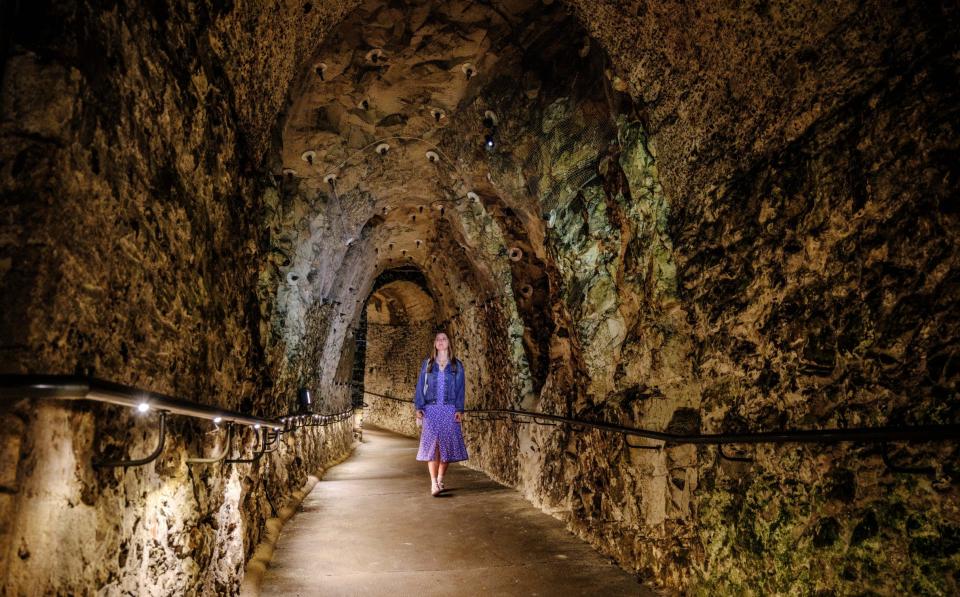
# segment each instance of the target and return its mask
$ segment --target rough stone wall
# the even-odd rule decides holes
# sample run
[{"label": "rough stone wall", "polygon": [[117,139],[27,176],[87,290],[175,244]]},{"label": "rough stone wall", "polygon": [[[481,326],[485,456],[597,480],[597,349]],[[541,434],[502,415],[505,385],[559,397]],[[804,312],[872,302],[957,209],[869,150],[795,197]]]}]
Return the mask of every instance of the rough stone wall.
[{"label": "rough stone wall", "polygon": [[[808,123],[771,131],[755,129],[757,119],[784,124],[767,113],[741,117],[752,102],[773,114],[799,109],[809,98],[767,96],[721,106],[719,119],[674,102],[679,118],[654,119],[660,104],[627,107],[625,121],[603,113],[602,101],[559,77],[525,98],[517,85],[493,81],[477,107],[465,112],[463,128],[487,107],[499,114],[499,149],[485,156],[459,128],[450,134],[448,152],[474,159],[469,168],[489,172],[489,195],[504,206],[485,205],[510,245],[526,241],[547,269],[554,334],[548,340],[552,363],[538,399],[525,406],[677,432],[707,432],[956,421],[956,325],[957,224],[951,190],[956,178],[956,139],[955,48],[943,39],[944,25],[922,12],[885,12],[870,26],[843,18],[833,31],[824,16],[796,52],[830,34],[848,51],[806,58],[850,75],[848,81],[812,81],[808,93],[830,98]],[[746,450],[757,459],[751,466],[722,461],[714,448],[672,447],[657,451],[627,447],[619,437],[593,432],[580,434],[505,423],[470,422],[466,428],[481,466],[516,487],[546,510],[569,521],[571,528],[650,582],[705,593],[799,593],[856,591],[954,593],[957,581],[956,446],[894,447],[894,459],[937,466],[934,478],[892,472],[884,468],[878,446],[770,447]],[[515,476],[497,474],[496,461],[516,460]],[[677,77],[664,77],[664,94],[678,94]],[[707,134],[713,126],[728,127],[733,140]],[[731,69],[759,68],[759,59],[731,63]],[[521,274],[513,276],[514,294],[523,282],[538,283]],[[903,56],[901,49],[915,61],[893,75]],[[743,141],[752,129],[756,147],[737,149]],[[796,59],[777,55],[763,69]],[[616,109],[615,78],[607,95]],[[897,18],[913,31],[898,31]],[[842,85],[830,94],[823,85]]]},{"label": "rough stone wall", "polygon": [[[0,320],[4,370],[86,371],[242,409],[288,403],[298,385],[316,384],[333,407],[347,400],[336,374],[354,320],[379,273],[414,261],[425,272],[440,320],[463,345],[469,406],[521,407],[685,433],[957,420],[957,92],[957,12],[949,3],[571,2],[575,21],[554,4],[514,3],[507,16],[467,2],[441,3],[432,10],[370,2],[353,22],[372,27],[362,45],[386,44],[392,64],[371,66],[350,30],[322,49],[332,71],[356,73],[327,88],[302,64],[340,4],[232,8],[222,15],[199,7],[164,11],[62,9],[47,32],[22,40],[4,69],[2,183],[4,214],[0,262],[5,308]],[[892,450],[895,461],[937,464],[935,478],[887,472],[876,446],[731,448],[754,456],[752,465],[722,461],[714,449],[629,447],[615,435],[471,419],[464,425],[474,463],[568,523],[571,529],[652,584],[703,594],[957,593],[956,447]],[[331,189],[319,164],[301,165],[302,142],[329,149],[328,161],[337,165],[379,135],[408,126],[452,158],[456,176],[422,160],[424,146],[396,142],[389,155],[359,157]],[[290,78],[297,78],[281,157],[302,169],[265,188],[242,173],[263,151]],[[267,510],[266,497],[282,495],[314,457],[295,458],[291,475],[272,485],[257,474],[240,500],[248,505],[247,548]],[[5,468],[0,507],[17,512],[38,467]],[[3,454],[32,454],[24,428],[47,411],[12,416]],[[390,78],[389,69],[438,79],[424,88],[430,102],[450,101],[438,131],[418,87]],[[217,506],[234,499],[233,480],[193,485]],[[175,580],[206,577],[211,556],[196,567],[175,558]],[[486,109],[499,115],[496,148],[482,149]],[[71,442],[78,455],[93,441],[82,410]],[[344,102],[336,119],[311,104],[325,92]],[[467,58],[480,64],[480,75],[466,80],[458,67]],[[212,577],[225,578],[238,560],[223,556]],[[16,541],[6,541],[8,560],[26,567]],[[433,213],[435,244],[416,243]],[[379,105],[363,110],[354,95],[371,90]],[[123,419],[97,437],[122,437]],[[187,35],[209,24],[210,37]],[[410,35],[426,22],[428,37]]]},{"label": "rough stone wall", "polygon": [[[0,280],[0,371],[87,374],[267,416],[286,412],[291,390],[316,375],[313,371],[291,373],[270,343],[276,332],[260,323],[272,308],[277,285],[257,293],[257,282],[266,278],[262,178],[253,170],[268,144],[289,84],[307,49],[350,3],[290,3],[273,7],[166,3],[38,3],[4,6],[2,90],[0,94]],[[6,594],[129,592],[141,594],[235,593],[245,559],[261,534],[263,522],[312,471],[350,447],[350,423],[312,434],[252,466],[187,468],[182,459],[199,451],[210,427],[175,418],[170,424],[168,447],[155,465],[126,471],[93,471],[89,462],[93,454],[146,453],[152,446],[151,426],[116,408],[54,405],[37,407],[22,404],[4,409],[2,510],[0,574]]]},{"label": "rough stone wall", "polygon": [[821,2],[810,0],[782,3],[761,1],[745,5],[735,0],[685,2],[681,0],[654,1],[572,0],[568,3],[595,41],[605,48],[610,58],[609,73],[614,85],[634,97],[647,130],[656,140],[661,160],[663,185],[675,204],[697,201],[721,180],[751,169],[757,159],[768,159],[805,134],[812,126],[854,100],[910,71],[936,55],[949,55],[956,28],[956,7],[948,4],[913,1],[894,3],[881,0]]},{"label": "rough stone wall", "polygon": [[[351,448],[353,422],[296,432],[257,464],[186,465],[185,458],[220,452],[225,433],[173,419],[168,430],[172,440],[156,463],[134,469],[92,469],[91,461],[108,444],[126,443],[134,457],[147,452],[156,442],[156,426],[147,418],[120,416],[124,433],[118,433],[119,425],[105,429],[104,420],[119,417],[111,407],[70,409],[52,403],[5,413],[3,419],[20,433],[4,436],[4,446],[17,445],[18,450],[5,463],[2,534],[4,538],[2,594],[37,595],[89,593],[154,595],[189,594],[236,594],[242,579],[247,556],[259,540],[264,519],[276,515],[293,490],[302,485],[307,475],[332,462]],[[250,430],[234,443],[246,446],[248,456],[253,445]]]},{"label": "rough stone wall", "polygon": [[[386,325],[368,324],[366,350],[367,368],[363,382],[365,390],[369,392],[409,400],[413,399],[419,368],[423,358],[431,353],[434,334],[430,323],[423,322],[418,325]],[[417,436],[419,432],[416,424],[413,404],[401,403],[367,394],[364,399],[369,406],[364,412],[364,421],[411,436]]]},{"label": "rough stone wall", "polygon": [[[950,187],[957,178],[958,93],[941,85],[959,73],[955,59],[942,55],[843,107],[769,161],[759,161],[747,172],[678,214],[676,229],[686,296],[696,317],[694,328],[703,393],[701,413],[706,430],[752,428],[865,425],[954,422],[958,416],[956,355],[958,332],[958,215]],[[935,477],[894,473],[883,466],[881,446],[765,447],[756,450],[757,462],[753,467],[701,466],[701,492],[697,495],[700,539],[709,557],[700,573],[711,580],[703,589],[740,583],[748,563],[761,556],[765,562],[757,589],[791,594],[806,587],[868,590],[878,593],[951,594],[958,590],[960,514],[957,510],[957,445],[890,446],[894,462],[936,467]],[[806,568],[811,560],[820,563],[816,571]]]}]

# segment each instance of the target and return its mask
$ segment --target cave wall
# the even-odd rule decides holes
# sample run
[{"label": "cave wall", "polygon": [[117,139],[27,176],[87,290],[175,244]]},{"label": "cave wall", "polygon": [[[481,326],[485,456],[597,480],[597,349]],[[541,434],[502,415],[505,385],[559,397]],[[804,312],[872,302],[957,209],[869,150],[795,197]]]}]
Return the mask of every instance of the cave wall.
[{"label": "cave wall", "polygon": [[[413,400],[420,365],[425,357],[431,354],[434,335],[432,327],[428,322],[417,325],[385,325],[367,324],[367,359],[368,365],[363,381],[364,391],[407,400]],[[413,404],[401,403],[367,394],[364,400],[369,406],[364,413],[364,421],[411,436],[419,436]]]},{"label": "cave wall", "polygon": [[[291,391],[317,375],[286,363],[270,318],[278,283],[268,262],[271,182],[257,167],[268,146],[292,76],[310,45],[348,8],[348,3],[278,5],[267,11],[258,6],[164,3],[37,3],[4,5],[2,90],[0,97],[0,202],[4,205],[0,235],[0,372],[86,374],[270,417],[287,412],[296,395]],[[0,576],[5,594],[132,592],[140,594],[236,593],[245,563],[261,535],[264,522],[309,475],[347,451],[352,441],[351,422],[306,432],[255,465],[186,467],[184,457],[214,450],[211,426],[173,417],[164,454],[154,465],[128,470],[93,470],[90,459],[95,455],[144,454],[154,446],[154,424],[111,406],[34,404],[4,405]],[[328,316],[314,316],[318,328]]]},{"label": "cave wall", "polygon": [[[486,52],[479,77],[465,85],[453,63],[449,86],[466,90],[433,141],[457,161],[458,181],[403,170],[419,147],[362,162],[341,178],[344,193],[321,183],[325,170],[304,167],[299,146],[277,148],[276,115],[310,101],[317,49],[349,3],[254,6],[40,7],[46,27],[14,33],[3,73],[0,161],[3,371],[82,372],[263,414],[283,413],[301,384],[318,388],[331,411],[347,403],[349,390],[337,376],[341,355],[377,274],[416,260],[430,283],[439,326],[450,331],[467,366],[467,407],[519,407],[683,433],[956,421],[957,353],[957,11],[947,3],[592,2],[544,3],[548,34],[470,37],[461,53]],[[890,473],[876,445],[734,447],[755,463],[725,462],[713,448],[629,446],[617,435],[471,419],[463,424],[472,460],[649,583],[693,593],[957,593],[956,447],[892,445],[895,461],[937,466],[934,477]],[[28,516],[31,495],[51,478],[76,477],[76,484],[38,500],[38,509],[117,512],[116,496],[129,500],[120,522],[86,523],[80,537],[106,528],[111,545],[132,545],[124,562],[101,561],[72,585],[68,566],[52,574],[51,591],[131,586],[149,538],[166,531],[147,576],[163,587],[227,587],[276,503],[309,472],[347,448],[347,427],[318,436],[251,472],[193,477],[181,459],[199,448],[203,431],[183,423],[160,465],[123,476],[92,472],[85,462],[130,434],[134,451],[151,445],[133,417],[110,418],[98,408],[25,407],[5,413],[3,453],[20,459],[2,470],[3,566],[14,583],[56,561],[19,537],[60,537]],[[429,249],[398,244],[425,205],[439,222],[439,241]],[[402,366],[365,381],[409,398],[416,366]],[[182,510],[194,537],[188,547],[152,513]],[[366,127],[350,138],[363,146],[378,130],[377,110],[350,113]],[[456,27],[504,29],[482,6]],[[496,149],[482,148],[486,109],[499,115]],[[407,190],[403,198],[371,187],[346,190],[349,177]],[[401,408],[375,405],[385,421],[409,432]],[[371,40],[412,39],[393,19]],[[376,340],[367,346],[367,367],[382,368]],[[41,429],[67,429],[72,431],[41,444]],[[390,5],[394,17],[415,9]]]},{"label": "cave wall", "polygon": [[[719,5],[660,9],[660,21],[610,10],[618,25],[597,25],[592,10],[601,4],[576,8],[622,70],[610,69],[606,86],[583,75],[596,64],[579,63],[579,81],[563,77],[559,62],[531,93],[513,82],[530,82],[530,73],[498,74],[444,141],[488,177],[496,224],[509,243],[526,242],[547,273],[553,333],[548,336],[549,372],[535,401],[516,398],[514,405],[683,433],[948,422],[956,420],[957,221],[952,190],[956,180],[956,77],[955,14],[950,9],[835,6],[836,12],[736,14]],[[475,463],[569,524],[570,528],[649,582],[705,594],[738,592],[748,587],[760,593],[848,592],[956,592],[956,446],[943,445],[891,446],[893,460],[936,467],[933,477],[891,472],[876,445],[733,447],[734,453],[755,457],[752,465],[723,461],[714,448],[668,447],[659,451],[628,447],[618,436],[470,420],[466,425]],[[665,17],[687,14],[702,36],[706,18],[720,38],[688,46]],[[488,108],[499,114],[497,151],[479,150],[476,114]],[[664,44],[666,51],[701,53],[664,62],[677,70],[652,81],[647,72],[659,54],[645,44]],[[762,38],[756,47],[737,46],[737,31]],[[537,282],[522,272],[511,280],[515,297],[521,284]],[[740,89],[710,88],[726,77]],[[518,463],[506,473],[497,472],[496,461]],[[797,26],[789,45],[776,36]],[[519,323],[531,328],[518,299]],[[584,43],[571,33],[565,47]],[[694,97],[709,101],[694,111]],[[812,14],[816,25],[798,26]]]},{"label": "cave wall", "polygon": [[[957,178],[957,94],[941,85],[958,73],[954,60],[939,56],[855,100],[811,128],[803,137],[681,213],[675,231],[686,249],[678,259],[692,309],[697,315],[694,334],[702,358],[699,373],[703,386],[702,416],[711,428],[804,427],[814,421],[838,427],[950,422],[957,419],[956,375],[957,301],[957,213],[949,188]],[[748,471],[704,470],[698,509],[701,520],[732,521],[728,528],[700,534],[705,548],[715,556],[703,573],[719,583],[733,582],[753,553],[768,557],[763,587],[788,593],[804,586],[860,586],[876,592],[949,593],[957,590],[956,499],[957,452],[954,444],[892,448],[896,462],[936,466],[935,476],[896,474],[883,466],[880,446],[758,448],[757,465]],[[823,567],[810,577],[801,572],[806,561],[819,561]]]}]

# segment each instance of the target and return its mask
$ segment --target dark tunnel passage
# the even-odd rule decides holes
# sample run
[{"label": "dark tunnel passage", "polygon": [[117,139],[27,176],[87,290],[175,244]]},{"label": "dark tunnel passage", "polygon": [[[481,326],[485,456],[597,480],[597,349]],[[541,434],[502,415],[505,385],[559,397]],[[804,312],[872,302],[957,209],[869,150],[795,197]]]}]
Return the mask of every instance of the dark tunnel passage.
[{"label": "dark tunnel passage", "polygon": [[[449,532],[474,546],[474,591],[574,589],[607,562],[638,591],[699,595],[960,594],[960,462],[960,219],[956,190],[960,181],[960,11],[953,3],[860,1],[342,0],[251,2],[0,2],[0,296],[0,594],[255,594],[268,570],[310,569],[303,592],[322,591],[324,558],[353,558],[340,581],[363,572],[397,589],[388,561],[424,562],[366,549],[411,549],[430,536],[338,538],[317,514],[352,497],[370,507],[369,534],[429,513],[459,526]],[[440,330],[449,335],[465,379],[462,436],[470,458],[451,469],[463,492],[443,502],[407,478],[420,429],[411,402],[420,366]],[[478,510],[517,524],[506,552],[539,560],[526,571],[486,542],[504,530],[441,509],[475,499]],[[305,563],[277,537],[293,514],[293,525],[327,541]]]}]

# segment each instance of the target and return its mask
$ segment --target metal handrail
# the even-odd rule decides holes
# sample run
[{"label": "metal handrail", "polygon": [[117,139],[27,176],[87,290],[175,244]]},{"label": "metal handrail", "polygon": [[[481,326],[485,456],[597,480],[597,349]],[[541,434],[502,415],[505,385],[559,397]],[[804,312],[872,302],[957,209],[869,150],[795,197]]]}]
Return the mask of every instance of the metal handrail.
[{"label": "metal handrail", "polygon": [[[187,459],[187,464],[209,464],[220,462],[235,464],[257,462],[264,454],[274,451],[266,449],[276,443],[281,434],[305,426],[301,421],[313,417],[315,413],[291,415],[278,420],[251,416],[227,409],[222,409],[159,393],[89,377],[62,375],[16,375],[0,374],[0,400],[45,399],[70,400],[88,400],[134,408],[141,412],[157,411],[159,415],[159,436],[157,445],[150,455],[139,459],[94,461],[94,466],[100,468],[141,466],[156,460],[162,453],[166,437],[166,418],[170,413],[228,425],[228,436],[223,451],[216,457]],[[252,458],[227,458],[233,447],[234,424],[248,426],[256,430],[256,442]],[[344,421],[355,409],[351,408],[331,415],[318,415],[324,417],[322,425]],[[268,442],[269,432],[273,432],[273,439]]]},{"label": "metal handrail", "polygon": [[169,413],[220,422],[232,422],[244,425],[277,428],[282,426],[275,420],[251,416],[234,411],[205,405],[156,392],[148,391],[95,378],[63,375],[0,375],[0,399],[33,398],[37,399],[88,400],[136,408],[165,411]]},{"label": "metal handrail", "polygon": [[194,464],[213,464],[223,461],[232,449],[234,429],[234,425],[227,423],[227,436],[223,446],[221,452],[218,456],[208,457],[199,457],[187,458],[185,462],[189,465]]},{"label": "metal handrail", "polygon": [[141,466],[152,462],[158,458],[161,454],[165,445],[166,429],[166,412],[162,411],[159,413],[158,432],[158,443],[154,450],[148,455],[139,459],[119,460],[96,460],[92,463],[94,468],[123,468]]},{"label": "metal handrail", "polygon": [[[227,463],[234,464],[257,463],[264,454],[268,445],[268,439],[267,437],[268,429],[262,427],[255,436],[255,442],[252,455],[250,459],[240,458],[233,459],[229,458],[224,461]],[[243,449],[241,444],[241,456]]]},{"label": "metal handrail", "polygon": [[[960,424],[936,424],[905,426],[886,426],[867,428],[862,427],[841,429],[836,428],[803,430],[797,429],[763,432],[700,434],[679,434],[632,427],[606,422],[584,420],[544,413],[511,409],[465,409],[464,413],[468,415],[522,417],[530,419],[522,422],[545,425],[548,420],[574,427],[591,428],[675,444],[717,445],[728,444],[795,443],[870,442],[898,441],[922,442],[960,440]],[[367,394],[399,402],[412,403],[414,401],[363,390]]]}]

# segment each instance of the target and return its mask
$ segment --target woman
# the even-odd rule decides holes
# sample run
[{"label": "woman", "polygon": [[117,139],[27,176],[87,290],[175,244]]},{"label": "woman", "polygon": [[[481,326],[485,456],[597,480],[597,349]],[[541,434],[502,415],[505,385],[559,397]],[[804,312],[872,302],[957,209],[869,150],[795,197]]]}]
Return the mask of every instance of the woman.
[{"label": "woman", "polygon": [[468,458],[460,427],[464,405],[464,370],[462,362],[455,358],[447,335],[441,331],[435,336],[433,356],[425,360],[421,367],[416,388],[415,403],[417,422],[422,425],[422,429],[417,460],[427,461],[431,479],[431,495],[436,496],[444,489],[443,478],[449,462],[464,461]]}]

